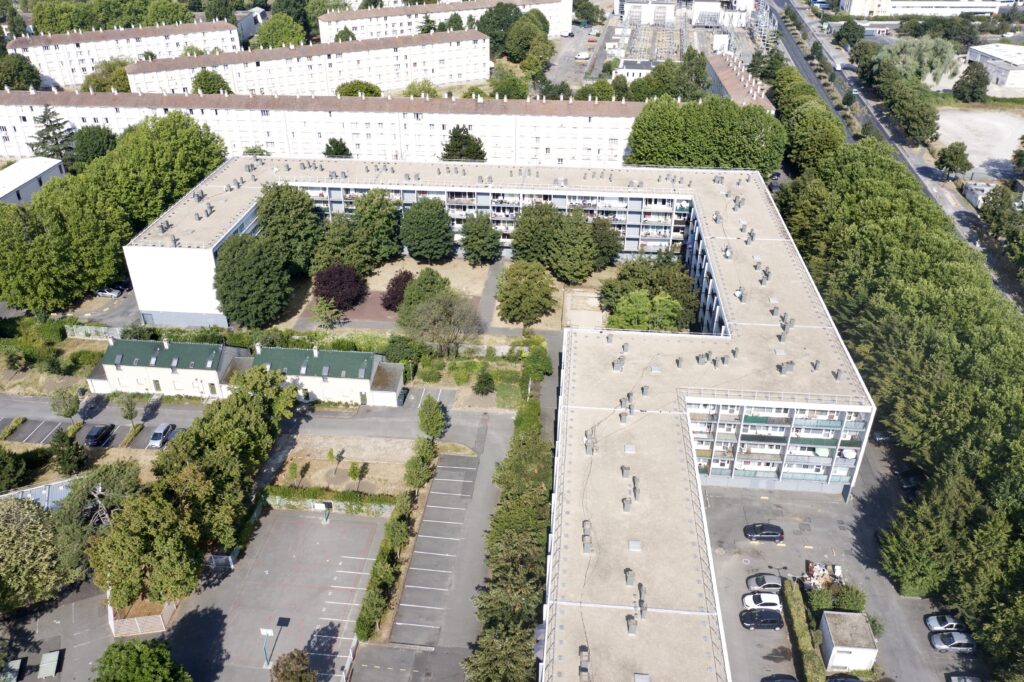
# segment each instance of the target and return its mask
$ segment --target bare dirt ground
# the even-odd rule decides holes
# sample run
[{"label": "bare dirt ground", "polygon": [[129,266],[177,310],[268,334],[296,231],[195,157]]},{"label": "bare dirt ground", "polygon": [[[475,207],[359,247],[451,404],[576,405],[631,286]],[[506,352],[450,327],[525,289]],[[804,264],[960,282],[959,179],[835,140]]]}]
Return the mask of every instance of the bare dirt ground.
[{"label": "bare dirt ground", "polygon": [[966,109],[944,107],[940,109],[939,140],[941,147],[958,141],[966,144],[969,159],[974,164],[973,177],[986,176],[991,178],[1008,179],[1014,175],[1010,157],[1018,145],[1020,136],[1024,131],[1024,111],[1016,111],[973,107]]},{"label": "bare dirt ground", "polygon": [[401,270],[408,270],[415,275],[427,267],[431,267],[443,276],[449,279],[454,289],[472,297],[479,297],[486,281],[488,270],[486,266],[475,267],[471,266],[462,258],[455,258],[447,263],[436,265],[421,264],[410,258],[405,258],[386,264],[375,274],[368,279],[368,283],[370,291],[384,292],[390,279]]},{"label": "bare dirt ground", "polygon": [[[365,476],[358,484],[358,490],[371,493],[399,493],[406,489],[404,482],[404,463],[412,453],[413,440],[404,439],[380,438],[361,438],[338,436],[308,436],[300,435],[296,444],[288,456],[288,462],[296,462],[299,475],[297,482],[290,477],[288,464],[284,466],[275,483],[279,485],[299,485],[305,487],[324,487],[336,490],[357,490],[357,483],[350,478],[349,471],[353,463],[365,467]],[[328,460],[327,455],[329,451],[342,456],[342,461]]]}]

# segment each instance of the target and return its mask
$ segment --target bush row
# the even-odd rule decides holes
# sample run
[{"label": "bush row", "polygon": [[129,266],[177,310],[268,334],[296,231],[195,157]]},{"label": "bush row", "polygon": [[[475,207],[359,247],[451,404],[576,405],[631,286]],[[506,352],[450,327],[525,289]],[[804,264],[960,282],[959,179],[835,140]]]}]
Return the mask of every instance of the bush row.
[{"label": "bush row", "polygon": [[304,487],[269,485],[264,488],[266,496],[275,496],[290,500],[322,500],[350,504],[379,505],[391,505],[396,503],[396,497],[392,495],[379,493],[370,493],[352,490],[333,490],[321,487]]},{"label": "bush row", "polygon": [[358,640],[365,641],[372,637],[390,602],[399,574],[399,557],[410,538],[412,500],[411,493],[397,497],[391,517],[385,526],[383,539],[377,556],[372,568],[363,601],[356,622],[355,630]]},{"label": "bush row", "polygon": [[823,661],[813,639],[807,613],[800,586],[794,581],[788,580],[784,583],[782,596],[787,626],[796,656],[796,662],[800,677],[807,682],[825,682],[826,674]]}]

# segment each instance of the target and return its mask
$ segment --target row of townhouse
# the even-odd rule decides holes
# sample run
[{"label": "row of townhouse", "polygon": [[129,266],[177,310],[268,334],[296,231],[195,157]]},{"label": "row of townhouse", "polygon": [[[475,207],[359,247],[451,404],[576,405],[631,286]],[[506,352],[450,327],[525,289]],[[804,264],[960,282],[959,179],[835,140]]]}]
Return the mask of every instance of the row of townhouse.
[{"label": "row of townhouse", "polygon": [[7,44],[8,53],[24,55],[34,64],[41,74],[43,87],[70,87],[82,83],[98,63],[116,58],[123,58],[133,61],[145,59],[148,53],[158,58],[178,57],[189,46],[205,51],[238,52],[241,48],[236,27],[227,20],[91,31],[77,31],[60,34],[45,34],[15,38]]},{"label": "row of townhouse", "polygon": [[11,158],[32,157],[30,146],[39,127],[34,120],[48,104],[73,127],[103,125],[118,133],[148,117],[181,110],[223,138],[230,155],[239,155],[248,147],[261,147],[275,157],[320,158],[330,137],[343,139],[356,158],[385,161],[437,161],[454,125],[466,126],[483,141],[488,163],[612,168],[622,166],[630,130],[644,103],[530,99],[509,101],[433,98],[288,97],[244,95],[134,94],[12,91],[0,93],[0,156]]},{"label": "row of townhouse", "polygon": [[[436,23],[447,20],[452,14],[458,14],[466,26],[471,17],[475,22],[488,10],[498,4],[500,0],[468,0],[464,2],[385,7],[370,9],[329,12],[319,18],[320,34],[323,40],[331,40],[344,28],[351,30],[358,40],[417,34],[425,19],[429,18]],[[524,13],[537,8],[549,21],[549,37],[555,37],[571,31],[573,13],[571,0],[510,0],[510,4],[516,5]]]},{"label": "row of townhouse", "polygon": [[129,65],[127,71],[131,91],[137,93],[190,93],[194,75],[205,69],[220,74],[234,93],[284,95],[333,95],[339,84],[356,79],[371,81],[384,91],[400,90],[412,81],[426,79],[439,86],[486,81],[491,69],[489,37],[475,30],[452,32],[441,32],[370,40],[315,44],[268,49],[144,61]]}]

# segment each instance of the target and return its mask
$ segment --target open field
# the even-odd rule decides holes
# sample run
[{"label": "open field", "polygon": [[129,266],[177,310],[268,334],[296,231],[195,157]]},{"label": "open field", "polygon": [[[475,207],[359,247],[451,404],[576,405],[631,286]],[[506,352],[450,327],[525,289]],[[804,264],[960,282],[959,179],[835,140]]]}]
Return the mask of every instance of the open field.
[{"label": "open field", "polygon": [[939,138],[940,145],[944,146],[957,141],[965,143],[970,161],[974,164],[973,176],[987,176],[993,178],[1006,179],[1012,177],[1013,171],[1010,158],[1024,132],[1024,110],[1015,111],[1011,110],[980,107],[965,109],[944,107],[939,110],[940,115]]}]

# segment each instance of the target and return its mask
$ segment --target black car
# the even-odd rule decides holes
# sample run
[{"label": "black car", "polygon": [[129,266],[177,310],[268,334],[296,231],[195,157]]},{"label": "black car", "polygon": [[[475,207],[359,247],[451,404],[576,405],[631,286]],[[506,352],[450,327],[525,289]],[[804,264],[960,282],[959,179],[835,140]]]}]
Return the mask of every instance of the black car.
[{"label": "black car", "polygon": [[404,406],[404,404],[409,393],[409,389],[407,387],[403,387],[399,392],[397,396],[397,406],[400,407]]},{"label": "black car", "polygon": [[791,675],[787,674],[774,674],[762,678],[760,682],[798,682],[797,678]]},{"label": "black car", "polygon": [[86,446],[97,447],[104,445],[116,427],[112,424],[106,424],[92,427],[86,436],[85,441]]},{"label": "black car", "polygon": [[827,682],[863,682],[857,677],[845,674],[836,674],[838,675],[833,675],[826,678]]},{"label": "black car", "polygon": [[761,523],[756,523],[745,526],[743,530],[745,537],[750,540],[782,542],[785,538],[783,529],[779,526],[773,524]]},{"label": "black car", "polygon": [[780,630],[783,625],[783,617],[779,612],[771,609],[745,609],[740,614],[740,621],[744,628],[752,630],[757,629],[761,629]]}]

